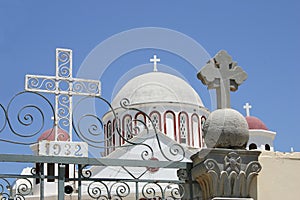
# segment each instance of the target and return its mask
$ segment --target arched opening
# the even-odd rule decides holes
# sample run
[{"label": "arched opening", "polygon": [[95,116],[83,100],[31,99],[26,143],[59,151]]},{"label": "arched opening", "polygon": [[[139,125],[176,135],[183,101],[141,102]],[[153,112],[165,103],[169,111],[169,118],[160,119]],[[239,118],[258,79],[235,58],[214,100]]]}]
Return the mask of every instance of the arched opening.
[{"label": "arched opening", "polygon": [[185,112],[180,112],[179,115],[178,119],[179,129],[179,135],[180,143],[182,144],[186,144],[190,145],[190,142],[189,127],[188,114]]},{"label": "arched opening", "polygon": [[176,124],[175,113],[171,111],[166,111],[164,115],[164,131],[166,135],[167,135],[176,141],[178,141],[177,139],[176,128]]},{"label": "arched opening", "polygon": [[202,129],[206,120],[206,117],[205,116],[201,116],[201,129]]},{"label": "arched opening", "polygon": [[119,133],[118,135],[120,121],[115,119],[113,120],[112,129],[112,151],[114,151],[116,147],[116,146],[120,146],[121,145],[120,142]]},{"label": "arched opening", "polygon": [[160,131],[161,131],[161,117],[159,112],[155,111],[154,111],[150,113],[150,116],[152,123],[150,126],[151,127],[153,123],[154,128]]},{"label": "arched opening", "polygon": [[[202,135],[201,137],[200,127],[200,123],[198,115],[195,113],[194,113],[191,118],[191,123],[192,129],[191,127],[192,132],[191,137],[191,145],[193,146],[197,145],[195,146],[200,147],[202,146],[201,141]],[[198,141],[198,145],[197,143]]]},{"label": "arched opening", "polygon": [[147,128],[146,119],[146,117],[144,113],[140,112],[139,112],[135,115],[134,120],[135,118],[135,122],[134,124],[135,128],[133,128],[134,130],[134,134],[137,134],[141,132]]},{"label": "arched opening", "polygon": [[265,149],[266,151],[270,151],[271,149],[269,144],[265,144]]},{"label": "arched opening", "polygon": [[112,143],[112,125],[111,121],[108,121],[106,127],[106,132],[107,132],[105,140],[106,146],[106,154],[107,156],[110,152],[110,150]]},{"label": "arched opening", "polygon": [[252,142],[249,146],[249,150],[257,149],[257,145],[253,143]]},{"label": "arched opening", "polygon": [[127,140],[128,140],[132,138],[132,117],[128,114],[123,117],[122,128],[122,135],[121,144],[124,144],[126,139]]}]

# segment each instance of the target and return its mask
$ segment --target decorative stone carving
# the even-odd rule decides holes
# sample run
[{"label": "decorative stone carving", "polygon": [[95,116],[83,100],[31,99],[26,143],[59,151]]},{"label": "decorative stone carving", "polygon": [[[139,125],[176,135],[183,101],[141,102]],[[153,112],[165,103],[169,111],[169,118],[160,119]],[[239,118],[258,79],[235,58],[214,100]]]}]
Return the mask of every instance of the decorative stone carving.
[{"label": "decorative stone carving", "polygon": [[[250,196],[251,187],[256,185],[254,183],[255,178],[261,170],[261,166],[257,160],[259,152],[254,152],[254,156],[252,152],[246,153],[248,152],[244,150],[240,151],[243,155],[246,162],[243,162],[242,158],[238,151],[232,151],[222,150],[213,150],[211,154],[205,159],[198,163],[197,159],[194,159],[194,167],[192,171],[192,175],[194,179],[198,182],[201,188],[203,200],[207,200],[211,199],[215,197],[238,198],[249,198]],[[221,158],[221,157],[223,157],[223,162]],[[248,154],[250,156],[245,156]]]},{"label": "decorative stone carving", "polygon": [[238,173],[240,172],[241,164],[241,158],[237,153],[233,152],[229,153],[224,159],[224,167],[225,171],[228,171],[226,172],[231,173],[232,171],[236,171],[234,172]]}]

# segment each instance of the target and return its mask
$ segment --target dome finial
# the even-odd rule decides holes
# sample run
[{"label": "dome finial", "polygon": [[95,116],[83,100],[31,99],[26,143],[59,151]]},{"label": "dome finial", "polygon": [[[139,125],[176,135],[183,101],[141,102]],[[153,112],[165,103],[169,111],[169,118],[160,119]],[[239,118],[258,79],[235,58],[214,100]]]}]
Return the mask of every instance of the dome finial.
[{"label": "dome finial", "polygon": [[243,107],[246,111],[246,116],[250,116],[250,109],[253,107],[247,102]]},{"label": "dome finial", "polygon": [[154,66],[153,71],[155,72],[159,71],[157,69],[157,63],[161,61],[159,60],[161,59],[157,58],[158,57],[154,54],[153,58],[150,59],[150,62],[153,62]]}]

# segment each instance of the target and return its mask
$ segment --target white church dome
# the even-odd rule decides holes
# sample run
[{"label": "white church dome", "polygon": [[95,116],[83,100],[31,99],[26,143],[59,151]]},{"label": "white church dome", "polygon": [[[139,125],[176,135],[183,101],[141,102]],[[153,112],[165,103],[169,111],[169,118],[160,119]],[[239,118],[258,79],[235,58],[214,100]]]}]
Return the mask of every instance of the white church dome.
[{"label": "white church dome", "polygon": [[129,99],[131,104],[157,103],[172,103],[189,104],[204,107],[202,101],[199,96],[196,92],[187,82],[180,78],[176,76],[169,74],[161,72],[151,72],[136,77],[132,79],[125,84],[115,97],[112,102],[112,106],[115,108],[120,107],[120,101],[124,98]]}]

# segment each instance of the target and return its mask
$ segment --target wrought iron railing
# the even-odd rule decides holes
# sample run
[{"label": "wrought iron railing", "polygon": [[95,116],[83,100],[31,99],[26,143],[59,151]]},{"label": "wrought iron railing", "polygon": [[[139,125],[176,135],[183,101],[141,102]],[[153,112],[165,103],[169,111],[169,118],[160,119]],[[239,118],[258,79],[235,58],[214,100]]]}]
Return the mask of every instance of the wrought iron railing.
[{"label": "wrought iron railing", "polygon": [[[140,146],[141,152],[139,158],[122,160],[116,159],[100,158],[100,153],[93,157],[73,157],[61,155],[59,157],[38,155],[0,154],[0,160],[2,164],[9,163],[31,163],[36,166],[32,168],[30,174],[22,175],[18,173],[10,174],[4,172],[0,172],[0,191],[1,199],[29,199],[32,197],[34,180],[38,180],[40,195],[40,199],[44,199],[45,194],[45,185],[48,179],[54,179],[58,186],[58,199],[63,199],[65,192],[61,190],[69,183],[75,183],[76,191],[72,191],[70,195],[74,195],[81,199],[181,199],[184,193],[183,180],[143,179],[143,174],[159,168],[170,169],[186,169],[190,163],[182,161],[186,156],[185,148],[175,142],[168,145],[168,150],[163,149],[158,132],[150,117],[143,110],[133,107],[128,99],[124,99],[119,103],[124,112],[128,111],[137,113],[141,113],[146,116],[147,122],[136,119],[129,121],[126,127],[130,126],[129,135],[125,136],[119,122],[118,116],[114,109],[108,101],[98,95],[93,97],[85,97],[77,101],[71,113],[72,115],[74,136],[78,140],[87,144],[100,152],[106,149],[112,149],[116,150],[133,146]],[[39,136],[48,128],[52,130],[43,138],[46,139],[51,136],[57,125],[55,117],[55,109],[50,100],[45,96],[35,92],[26,91],[19,93],[10,100],[7,106],[0,104],[0,140],[3,144],[8,143],[27,146],[36,144]],[[115,128],[111,135],[106,136],[104,124],[99,114],[91,113],[77,114],[77,109],[83,105],[85,101],[90,99],[103,102],[107,106],[105,110],[112,113],[115,124]],[[106,178],[96,177],[89,168],[98,166],[118,166],[131,178]],[[158,151],[165,161],[159,161],[155,159],[157,150],[142,140],[133,140],[135,136],[139,135],[142,129],[145,135],[149,134],[157,144]],[[44,166],[50,163],[56,163],[59,173],[50,175],[44,172]],[[66,169],[69,165],[73,165],[76,170],[73,177],[64,177]],[[41,106],[33,105],[27,95],[31,95],[43,102]],[[139,169],[143,169],[140,176],[135,176],[127,167]],[[116,145],[109,141],[118,136],[123,142]],[[143,129],[136,124],[143,124]],[[25,97],[25,101],[19,99]],[[56,136],[56,141],[60,138]],[[85,125],[82,124],[85,119]],[[133,192],[131,188],[135,188]],[[45,127],[50,124],[50,127]]]}]

